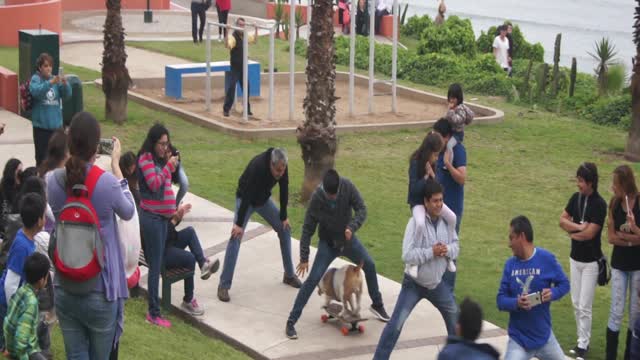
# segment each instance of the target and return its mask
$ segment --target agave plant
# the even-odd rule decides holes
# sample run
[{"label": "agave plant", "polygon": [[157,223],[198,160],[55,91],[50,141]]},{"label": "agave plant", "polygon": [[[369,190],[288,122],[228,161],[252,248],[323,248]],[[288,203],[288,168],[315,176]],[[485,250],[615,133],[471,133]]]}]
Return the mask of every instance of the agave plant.
[{"label": "agave plant", "polygon": [[595,59],[598,63],[597,67],[594,70],[598,81],[599,95],[607,95],[608,70],[611,65],[615,64],[614,58],[617,54],[614,44],[607,38],[603,38],[594,44],[594,53],[588,52],[589,55]]}]

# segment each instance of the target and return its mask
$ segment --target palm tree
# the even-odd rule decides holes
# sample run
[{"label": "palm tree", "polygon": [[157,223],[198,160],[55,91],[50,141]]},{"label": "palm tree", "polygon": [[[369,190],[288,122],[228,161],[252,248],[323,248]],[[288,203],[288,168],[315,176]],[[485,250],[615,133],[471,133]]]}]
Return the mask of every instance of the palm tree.
[{"label": "palm tree", "polygon": [[640,161],[640,0],[635,1],[639,4],[635,7],[634,42],[636,46],[636,55],[633,61],[633,71],[631,81],[632,107],[632,119],[625,154],[625,158],[632,161]]},{"label": "palm tree", "polygon": [[302,188],[301,201],[306,202],[328,169],[333,168],[337,145],[335,116],[336,112],[335,103],[336,99],[335,92],[335,55],[333,19],[333,0],[316,0],[313,6],[313,15],[311,19],[309,44],[307,52],[307,65],[306,69],[307,81],[307,90],[303,105],[305,116],[304,123],[297,128],[297,138],[300,145],[305,166],[305,178]]},{"label": "palm tree", "polygon": [[124,41],[125,35],[120,11],[121,7],[121,0],[106,0],[107,15],[104,26],[103,54],[102,65],[102,89],[105,95],[105,115],[106,119],[110,119],[119,124],[123,123],[126,119],[127,115],[127,91],[132,82],[126,64],[127,54],[126,54]]},{"label": "palm tree", "polygon": [[608,70],[611,65],[615,64],[614,58],[617,54],[614,44],[607,38],[603,38],[594,44],[594,53],[588,52],[588,54],[598,62],[595,72],[597,77],[599,94],[601,96],[607,95]]}]

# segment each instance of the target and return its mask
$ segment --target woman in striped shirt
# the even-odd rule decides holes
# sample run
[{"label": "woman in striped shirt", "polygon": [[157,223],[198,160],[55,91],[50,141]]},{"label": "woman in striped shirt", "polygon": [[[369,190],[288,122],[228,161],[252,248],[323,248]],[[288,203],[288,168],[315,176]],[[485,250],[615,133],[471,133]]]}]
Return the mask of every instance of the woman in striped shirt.
[{"label": "woman in striped shirt", "polygon": [[149,323],[163,327],[170,327],[171,323],[160,315],[158,291],[160,274],[168,228],[168,222],[176,210],[176,201],[171,185],[172,172],[175,172],[178,160],[176,156],[172,156],[168,149],[170,141],[168,130],[161,124],[155,124],[150,129],[138,155],[138,182],[141,199],[140,206],[140,222],[146,260],[149,265],[148,286],[148,307],[149,311],[146,318]]}]

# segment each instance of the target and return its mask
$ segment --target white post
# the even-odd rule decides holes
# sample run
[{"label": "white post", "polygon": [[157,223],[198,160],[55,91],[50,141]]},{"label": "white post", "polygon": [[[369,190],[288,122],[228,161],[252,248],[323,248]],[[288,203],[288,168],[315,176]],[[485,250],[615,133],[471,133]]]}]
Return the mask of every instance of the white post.
[{"label": "white post", "polygon": [[270,29],[269,62],[269,101],[268,120],[273,120],[274,96],[274,58],[275,36],[275,30],[273,25]]},{"label": "white post", "polygon": [[392,105],[391,105],[393,113],[397,113],[397,99],[396,95],[397,87],[397,64],[398,42],[398,27],[400,7],[398,0],[394,0],[393,9],[393,25],[392,38],[393,36],[392,45]]},{"label": "white post", "polygon": [[294,108],[295,84],[295,9],[296,11],[295,2],[297,0],[290,0],[290,14],[289,37],[289,42],[290,48],[289,52],[290,56],[290,65],[289,98],[289,121],[293,121]]},{"label": "white post", "polygon": [[354,101],[355,63],[355,53],[356,33],[355,28],[357,8],[357,0],[352,0],[350,13],[350,62],[349,85],[349,116],[354,116]]},{"label": "white post", "polygon": [[210,35],[211,29],[211,24],[207,22],[206,46],[206,85],[205,83],[206,91],[205,90],[206,98],[206,111],[209,112],[211,111],[211,70],[210,66],[211,60],[211,33]]},{"label": "white post", "polygon": [[242,84],[243,90],[243,119],[248,122],[248,99],[249,95],[248,82],[248,36],[247,29],[246,26],[243,30],[243,80]]},{"label": "white post", "polygon": [[368,110],[369,113],[373,113],[374,82],[375,78],[374,67],[375,45],[375,13],[376,7],[375,0],[369,0],[370,2],[369,17],[370,15],[369,28],[369,45],[370,49],[369,54],[369,87]]}]

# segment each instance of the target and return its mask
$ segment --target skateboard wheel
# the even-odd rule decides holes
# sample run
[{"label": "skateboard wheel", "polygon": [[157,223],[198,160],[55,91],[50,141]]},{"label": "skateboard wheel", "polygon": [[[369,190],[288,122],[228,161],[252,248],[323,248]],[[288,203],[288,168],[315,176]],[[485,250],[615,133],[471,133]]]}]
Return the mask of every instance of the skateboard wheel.
[{"label": "skateboard wheel", "polygon": [[345,336],[347,336],[349,334],[349,330],[348,328],[343,326],[341,329],[342,334]]},{"label": "skateboard wheel", "polygon": [[324,324],[325,323],[328,321],[329,317],[328,315],[321,315],[321,320]]},{"label": "skateboard wheel", "polygon": [[364,333],[365,329],[364,325],[359,325],[358,328],[359,333]]}]

